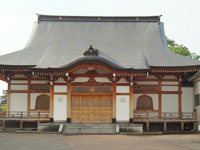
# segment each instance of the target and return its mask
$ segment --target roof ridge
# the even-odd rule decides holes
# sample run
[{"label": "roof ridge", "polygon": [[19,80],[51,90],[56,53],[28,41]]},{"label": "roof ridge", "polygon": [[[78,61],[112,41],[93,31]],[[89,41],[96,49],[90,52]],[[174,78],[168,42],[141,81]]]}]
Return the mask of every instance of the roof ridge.
[{"label": "roof ridge", "polygon": [[62,21],[79,22],[160,22],[160,17],[163,15],[153,16],[73,16],[55,15],[49,15],[37,14],[38,16],[38,21]]}]

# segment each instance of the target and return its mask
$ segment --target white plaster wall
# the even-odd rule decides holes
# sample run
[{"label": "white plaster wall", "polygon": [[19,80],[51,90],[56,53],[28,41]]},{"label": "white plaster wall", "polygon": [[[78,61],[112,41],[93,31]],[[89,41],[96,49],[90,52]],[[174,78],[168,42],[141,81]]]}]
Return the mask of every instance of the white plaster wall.
[{"label": "white plaster wall", "polygon": [[178,86],[163,86],[161,87],[162,91],[178,91]]},{"label": "white plaster wall", "polygon": [[[116,97],[116,120],[119,121],[129,121],[129,96],[127,95],[119,95],[117,96]],[[121,98],[126,100],[123,102],[120,100],[122,99]]]},{"label": "white plaster wall", "polygon": [[178,94],[162,94],[162,112],[178,112]]},{"label": "white plaster wall", "polygon": [[164,76],[163,80],[164,79],[178,79],[173,75],[168,75]]},{"label": "white plaster wall", "polygon": [[14,77],[17,78],[28,78],[23,74],[15,74]]},{"label": "white plaster wall", "polygon": [[182,87],[181,91],[182,89],[182,112],[190,112],[190,113],[194,111],[194,100],[193,91],[193,87]]},{"label": "white plaster wall", "polygon": [[37,96],[41,95],[42,94],[51,95],[48,93],[31,93],[30,96],[30,109],[35,109],[35,105]]},{"label": "white plaster wall", "polygon": [[[154,110],[158,110],[158,94],[146,94],[147,95],[151,97],[152,97],[153,104],[153,108]],[[139,96],[144,95],[144,94],[134,94],[133,99],[133,104],[134,106],[133,107],[135,111],[137,107],[137,100]]]},{"label": "white plaster wall", "polygon": [[27,84],[27,80],[11,80],[11,83],[23,83]]},{"label": "white plaster wall", "polygon": [[10,111],[27,111],[27,93],[11,93],[10,96]]},{"label": "white plaster wall", "polygon": [[54,92],[67,92],[67,86],[61,85],[63,86],[59,85],[55,85],[54,88]]},{"label": "white plaster wall", "polygon": [[47,84],[48,81],[42,80],[31,80],[31,84]]},{"label": "white plaster wall", "polygon": [[162,84],[169,85],[177,85],[178,87],[178,81],[171,82],[167,81],[162,81]]},{"label": "white plaster wall", "polygon": [[80,78],[76,78],[73,82],[86,82],[90,79],[87,77],[78,77]]},{"label": "white plaster wall", "polygon": [[147,79],[157,79],[154,75],[150,75],[145,78]]},{"label": "white plaster wall", "polygon": [[200,82],[194,82],[194,95],[200,94]]},{"label": "white plaster wall", "polygon": [[110,82],[108,78],[103,78],[97,77],[94,79],[98,82]]},{"label": "white plaster wall", "polygon": [[55,120],[59,121],[57,120],[62,121],[66,121],[67,115],[67,95],[54,95],[54,120],[57,121]]},{"label": "white plaster wall", "polygon": [[137,81],[136,83],[139,85],[158,85],[158,82],[156,81]]},{"label": "white plaster wall", "polygon": [[27,85],[11,85],[11,90],[27,90]]},{"label": "white plaster wall", "polygon": [[67,81],[66,81],[61,77],[56,81],[54,82],[57,83],[67,83]]},{"label": "white plaster wall", "polygon": [[116,93],[129,93],[130,91],[130,87],[128,86],[116,86]]},{"label": "white plaster wall", "polygon": [[127,79],[122,78],[116,83],[130,83],[125,80]]}]

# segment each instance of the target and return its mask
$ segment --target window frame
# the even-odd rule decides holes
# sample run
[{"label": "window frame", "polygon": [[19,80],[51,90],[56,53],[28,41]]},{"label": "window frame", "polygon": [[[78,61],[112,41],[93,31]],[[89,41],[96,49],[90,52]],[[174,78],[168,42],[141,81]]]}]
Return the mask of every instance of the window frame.
[{"label": "window frame", "polygon": [[[50,109],[50,96],[46,94],[41,94],[36,97],[35,105],[35,109],[33,110],[38,111],[49,111]],[[38,101],[41,96],[48,96],[49,98],[49,108],[47,109],[43,109],[45,108],[38,109],[37,106]]]},{"label": "window frame", "polygon": [[[142,95],[138,97],[137,100],[136,111],[140,111],[144,112],[142,111],[147,112],[153,112],[151,111],[155,112],[157,110],[154,110],[153,105],[153,100],[151,96],[147,95]],[[143,109],[139,109],[138,106],[139,101],[143,96],[144,98],[144,96],[149,98],[151,102],[151,109],[146,109],[145,100],[143,106],[144,104],[144,108]]]}]

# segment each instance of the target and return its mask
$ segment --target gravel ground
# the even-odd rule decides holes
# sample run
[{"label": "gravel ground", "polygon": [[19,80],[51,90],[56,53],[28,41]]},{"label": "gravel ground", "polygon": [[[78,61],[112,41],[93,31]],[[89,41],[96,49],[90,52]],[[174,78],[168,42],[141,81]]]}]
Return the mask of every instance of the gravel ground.
[{"label": "gravel ground", "polygon": [[16,133],[0,132],[0,150],[58,150],[148,150],[170,150],[168,149],[175,150],[200,150],[200,134],[191,134],[169,135],[73,135],[51,134],[45,134],[23,133]]}]

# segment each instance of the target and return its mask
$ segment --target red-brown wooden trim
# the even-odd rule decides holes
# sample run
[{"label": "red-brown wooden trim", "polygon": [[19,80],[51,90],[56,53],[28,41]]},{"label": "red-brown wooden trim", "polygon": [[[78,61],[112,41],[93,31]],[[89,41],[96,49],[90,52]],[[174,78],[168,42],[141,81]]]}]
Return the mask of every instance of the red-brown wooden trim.
[{"label": "red-brown wooden trim", "polygon": [[162,86],[178,86],[178,83],[177,85],[173,84],[175,85],[171,84],[162,84]]},{"label": "red-brown wooden trim", "polygon": [[161,117],[162,109],[162,92],[161,89],[162,91],[161,86],[162,82],[161,78],[158,78],[158,105],[159,117]]},{"label": "red-brown wooden trim", "polygon": [[113,82],[113,92],[112,90],[113,96],[113,110],[112,114],[113,116],[111,117],[116,119],[116,82]]},{"label": "red-brown wooden trim", "polygon": [[67,95],[67,92],[54,92],[54,95]]},{"label": "red-brown wooden trim", "polygon": [[[178,89],[178,105],[179,117],[181,117],[182,109],[182,95],[181,86],[181,82],[179,79],[178,86],[179,84]],[[180,79],[181,79],[181,78],[180,77]]]},{"label": "red-brown wooden trim", "polygon": [[72,85],[70,81],[68,81],[67,84],[67,118],[71,118],[71,96],[72,92],[71,94],[72,89]]},{"label": "red-brown wooden trim", "polygon": [[130,93],[116,93],[116,95],[130,95]]},{"label": "red-brown wooden trim", "polygon": [[53,111],[54,103],[54,85],[50,85],[50,118],[53,118],[53,113],[54,109]]},{"label": "red-brown wooden trim", "polygon": [[10,91],[11,85],[11,81],[10,80],[6,83],[8,83],[8,87],[7,98],[7,112],[11,111],[10,110]]},{"label": "red-brown wooden trim", "polygon": [[[27,110],[29,113],[30,109],[30,100],[31,96],[30,92],[28,92],[27,95]],[[27,90],[29,91],[31,89],[31,80],[32,79],[28,78],[28,83]]]},{"label": "red-brown wooden trim", "polygon": [[129,92],[130,96],[129,107],[129,119],[132,119],[133,117],[133,96],[134,90],[133,86],[130,86],[130,94]]}]

